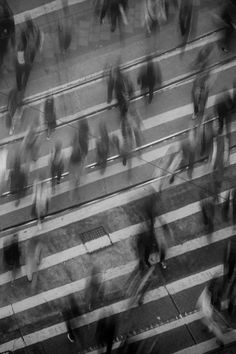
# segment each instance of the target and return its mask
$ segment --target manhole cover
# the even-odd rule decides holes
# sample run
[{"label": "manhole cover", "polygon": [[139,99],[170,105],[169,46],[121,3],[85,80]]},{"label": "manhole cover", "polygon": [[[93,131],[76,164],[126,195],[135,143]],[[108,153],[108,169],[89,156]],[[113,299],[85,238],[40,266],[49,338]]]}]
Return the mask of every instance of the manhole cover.
[{"label": "manhole cover", "polygon": [[101,226],[82,233],[81,232],[80,236],[83,243],[89,254],[103,248],[110,246],[112,243],[110,238],[109,233],[107,233],[103,226]]}]

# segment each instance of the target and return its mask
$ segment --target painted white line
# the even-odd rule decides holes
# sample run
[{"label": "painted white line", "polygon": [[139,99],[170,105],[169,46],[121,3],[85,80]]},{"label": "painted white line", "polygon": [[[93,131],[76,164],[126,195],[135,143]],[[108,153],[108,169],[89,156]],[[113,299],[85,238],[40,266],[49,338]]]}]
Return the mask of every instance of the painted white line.
[{"label": "painted white line", "polygon": [[[132,169],[145,165],[156,160],[165,156],[168,150],[172,147],[174,153],[177,151],[179,146],[179,142],[177,142],[168,144],[147,152],[144,152],[141,161],[138,156],[132,158]],[[85,179],[81,181],[80,187],[101,180],[105,180],[105,178],[114,176],[115,175],[121,173],[121,163],[120,161],[116,163],[108,166],[103,176],[99,170],[93,171],[87,174]],[[13,201],[0,205],[0,216],[5,215],[19,209],[19,208],[15,206],[15,202]],[[55,194],[55,196],[68,192],[73,188],[68,180],[67,182],[61,183],[60,188]],[[20,208],[24,208],[30,206],[32,203],[32,195],[29,195],[21,200]],[[236,131],[236,122],[233,122],[231,131],[234,132]],[[210,97],[209,104],[213,103],[214,99]],[[127,167],[122,169],[122,171],[127,172]],[[160,168],[157,173],[157,176],[161,174]]]},{"label": "painted white line", "polygon": [[[77,257],[81,256],[87,253],[87,250],[97,250],[104,246],[108,246],[110,242],[107,236],[102,243],[101,238],[82,244],[72,247],[44,258],[43,258],[38,270],[44,270]],[[181,255],[184,253],[193,251],[201,247],[207,246],[209,242],[208,234],[207,235],[191,240],[179,245],[169,248],[167,254],[167,259]],[[192,203],[164,214],[162,216],[168,224],[182,219],[195,214],[200,211],[199,202],[199,201]],[[119,230],[110,233],[110,238],[113,244],[130,238],[140,233],[146,226],[146,222],[141,222]],[[219,231],[214,232],[211,239],[211,244],[228,238],[235,234],[230,226]],[[0,274],[0,286],[9,282],[12,280],[12,273],[10,271]],[[22,266],[20,271],[16,278],[17,279],[27,275],[26,267]],[[222,201],[226,198],[227,190],[219,194],[219,200]],[[158,219],[155,224],[156,229],[160,226],[158,221]]]},{"label": "painted white line", "polygon": [[[19,231],[18,234],[20,243],[34,237],[41,235],[45,235],[46,233],[59,228],[63,227],[72,223],[76,221],[79,221],[92,216],[99,213],[116,207],[121,206],[149,195],[154,192],[152,188],[158,189],[159,183],[160,185],[160,180],[151,183],[147,185],[130,190],[121,194],[117,194],[106,199],[101,201],[97,201],[96,203],[87,205],[74,211],[59,217],[54,218],[45,222],[43,230],[38,230],[37,226],[30,227]],[[195,168],[193,174],[193,178],[199,178],[204,176],[208,174],[208,169],[207,171],[206,165],[202,165]],[[174,185],[179,185],[183,183],[187,180],[186,175],[186,171],[180,174],[183,178],[175,179]],[[7,235],[0,238],[0,249],[4,247],[4,243],[10,241],[12,235]],[[230,164],[232,165],[236,163],[236,153],[232,153],[230,157]],[[164,186],[163,189],[168,188],[168,186]]]},{"label": "painted white line", "polygon": [[[7,317],[12,314],[12,308],[14,313],[18,313],[43,304],[44,303],[66,296],[72,293],[81,291],[85,289],[86,285],[90,279],[90,277],[86,277],[70,283],[38,294],[24,299],[13,304],[0,308],[0,319]],[[233,227],[227,227],[227,228],[214,232],[210,241],[209,242],[208,235],[205,235],[177,246],[171,247],[167,253],[167,259],[173,258],[201,248],[210,244],[224,240],[234,235]],[[104,272],[103,281],[105,282],[116,279],[116,278],[125,276],[132,273],[138,263],[138,260],[134,260],[127,263],[127,264],[112,268],[109,269]],[[202,275],[206,273],[205,271],[193,276],[187,277],[182,280],[175,281],[169,286],[167,288],[170,294],[172,294],[188,288],[191,282],[197,285],[202,283]],[[59,257],[60,263],[64,260]],[[181,216],[185,218],[185,215]]]},{"label": "painted white line", "polygon": [[[29,15],[30,14],[32,19],[35,19],[39,17],[44,15],[48,15],[49,13],[57,11],[61,9],[62,9],[62,1],[55,0],[45,4],[45,5],[40,6],[18,14],[14,15],[15,23],[16,24],[20,24],[24,22],[25,20],[25,16]],[[78,4],[83,2],[87,0],[68,0],[68,5],[70,6]]]},{"label": "painted white line", "polygon": [[[101,317],[105,317],[111,313],[118,314],[128,310],[128,309],[136,307],[131,298],[130,298],[96,310],[75,318],[72,322],[72,327],[80,327],[95,322]],[[58,324],[51,326],[24,336],[24,340],[27,346],[31,345],[67,332],[67,330],[64,323],[58,323]],[[149,331],[145,332],[133,337],[135,341],[144,339],[155,334],[150,333],[162,333],[199,319],[201,318],[201,314],[197,312],[189,316],[184,317]],[[198,278],[196,274],[191,277],[188,277],[188,284],[189,286],[184,289],[189,289],[196,285],[204,284],[210,280],[216,273],[220,275],[224,266],[219,265],[200,273]],[[158,288],[147,293],[144,299],[144,303],[147,303],[151,301],[156,301],[164,297],[168,294],[163,286]],[[179,284],[175,282],[167,285],[168,288],[173,289],[173,294],[175,289],[176,293],[179,292]],[[0,350],[3,351],[8,349],[12,341],[0,345]],[[180,279],[179,282],[184,282],[184,279]],[[15,350],[23,347],[20,346],[15,348]]]},{"label": "painted white line", "polygon": [[[178,351],[172,354],[203,354],[211,351],[215,349],[219,349],[219,344],[217,344],[216,339],[217,338],[212,338],[212,339],[205,341],[190,347]],[[233,331],[226,332],[224,335],[224,340],[226,345],[228,345],[236,341],[236,330],[231,330]],[[230,353],[230,348],[228,348],[228,353]],[[231,353],[233,353],[232,350]]]},{"label": "painted white line", "polygon": [[[102,70],[91,75],[86,76],[55,87],[52,89],[48,90],[29,96],[25,99],[28,105],[31,101],[35,101],[42,102],[47,95],[52,94],[56,96],[64,95],[66,90],[66,93],[81,89],[77,86],[83,82],[82,90],[86,86],[92,85],[95,83],[89,80],[93,78],[101,77],[98,79],[96,79],[96,82],[100,82],[104,81],[103,72]],[[202,47],[208,44],[216,42],[221,36],[220,33],[214,33],[205,38],[196,40],[195,42],[187,45],[184,52],[186,52]],[[182,49],[176,49],[163,54],[154,59],[155,62],[160,62],[171,58],[180,54]],[[130,67],[124,70],[130,72],[130,71],[139,69],[140,67],[144,65],[143,63],[135,64],[140,61],[144,60],[144,57],[140,57],[140,58],[126,62],[125,65]],[[0,107],[1,111],[4,107]],[[32,105],[36,104],[34,102]]]}]

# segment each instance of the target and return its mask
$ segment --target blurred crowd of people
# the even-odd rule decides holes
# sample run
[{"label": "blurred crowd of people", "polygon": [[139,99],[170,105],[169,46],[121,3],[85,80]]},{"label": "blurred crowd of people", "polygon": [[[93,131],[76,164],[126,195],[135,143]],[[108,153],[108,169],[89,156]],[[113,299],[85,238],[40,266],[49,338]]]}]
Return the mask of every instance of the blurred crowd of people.
[{"label": "blurred crowd of people", "polygon": [[[136,246],[138,265],[124,295],[129,296],[139,305],[143,303],[156,263],[160,263],[162,270],[166,270],[167,239],[173,238],[173,233],[162,215],[164,208],[162,185],[167,181],[172,184],[180,170],[187,168],[187,176],[191,181],[196,162],[206,158],[210,180],[206,190],[199,191],[202,219],[210,238],[213,232],[216,210],[220,205],[223,221],[228,221],[231,214],[234,225],[236,220],[236,190],[231,188],[223,202],[219,196],[223,182],[227,183],[225,172],[229,163],[231,142],[231,121],[236,108],[236,80],[232,87],[226,88],[217,97],[212,115],[206,113],[211,77],[209,65],[214,46],[210,44],[202,48],[191,66],[196,73],[191,92],[193,108],[193,114],[187,134],[178,144],[177,150],[168,152],[162,168],[160,189],[148,198],[143,210],[146,222],[145,230],[139,233]],[[102,121],[99,125],[96,141],[96,164],[100,169],[101,175],[105,173],[110,158],[118,157],[131,173],[132,156],[140,156],[144,139],[142,118],[135,104],[135,87],[138,86],[146,104],[152,104],[155,91],[161,87],[163,82],[161,69],[154,55],[148,54],[137,75],[137,83],[132,81],[119,60],[114,64],[109,63],[104,72],[107,85],[107,104],[112,105],[114,101],[118,107],[120,127],[118,134],[110,133],[108,122]],[[8,116],[7,123],[11,135],[22,116],[24,94],[37,53],[43,50],[44,34],[29,15],[16,34],[14,16],[6,1],[1,0],[0,7],[1,24],[0,29],[0,65],[3,65],[4,58],[10,46],[14,49],[15,59],[16,86],[10,90],[8,98]],[[87,120],[83,118],[73,130],[71,141],[71,155],[66,159],[64,155],[62,141],[57,140],[54,144],[49,161],[51,179],[49,183],[41,172],[35,179],[33,185],[31,218],[38,220],[38,228],[42,229],[42,221],[49,212],[51,196],[56,192],[65,171],[69,171],[71,199],[77,196],[78,188],[85,175],[91,133]],[[229,326],[221,314],[222,308],[222,299],[227,299],[229,316],[234,315],[236,290],[235,283],[235,242],[232,238],[226,249],[224,276],[222,281],[215,278],[209,283],[198,301],[198,305],[202,312],[205,325],[215,334],[220,343],[224,343],[224,328]],[[179,29],[184,48],[196,23],[197,5],[195,0],[144,0],[143,21],[146,35],[155,38],[161,26],[171,20],[171,14],[177,11]],[[18,150],[14,156],[9,176],[11,193],[16,196],[16,207],[27,193],[28,177],[32,165],[36,163],[40,155],[41,139],[38,133],[39,124],[32,121]],[[129,0],[94,0],[94,14],[102,26],[105,19],[109,20],[111,33],[119,28],[121,40],[125,39],[123,27],[128,24]],[[100,269],[94,266],[86,291],[87,310],[91,311],[104,301],[105,292]],[[220,19],[225,25],[225,32],[219,43],[225,53],[229,51],[235,26],[236,1],[228,0],[222,7]],[[107,347],[106,352],[111,353],[113,343],[119,326],[112,314],[107,314],[98,322],[96,337],[98,343]],[[72,35],[72,29],[67,1],[62,0],[63,15],[58,24],[58,36],[60,49],[64,56],[70,46]],[[18,241],[18,235],[14,236],[4,247],[4,260],[6,268],[12,271],[14,281],[21,263],[21,253]],[[47,139],[51,137],[57,125],[57,121],[54,96],[45,99],[42,115],[44,120]],[[26,271],[28,280],[32,281],[42,260],[42,244],[31,244],[29,248]],[[63,314],[68,330],[68,339],[72,342],[77,341],[71,319],[81,313],[73,299]],[[1,169],[0,177],[2,193],[6,188],[8,152],[6,148],[0,151]],[[127,337],[119,352],[129,354],[129,340]],[[157,219],[160,227],[156,228]]]}]

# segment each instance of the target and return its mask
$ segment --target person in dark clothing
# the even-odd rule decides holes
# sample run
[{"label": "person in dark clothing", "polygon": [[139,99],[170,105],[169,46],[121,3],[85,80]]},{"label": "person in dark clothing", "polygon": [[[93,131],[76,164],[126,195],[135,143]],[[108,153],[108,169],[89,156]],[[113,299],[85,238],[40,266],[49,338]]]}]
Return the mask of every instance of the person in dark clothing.
[{"label": "person in dark clothing", "polygon": [[32,20],[30,16],[26,16],[25,23],[21,31],[20,40],[17,46],[16,70],[16,77],[18,90],[24,90],[28,81],[29,77],[33,64],[36,54],[40,47],[42,41],[42,37],[41,33],[39,29]]},{"label": "person in dark clothing", "polygon": [[215,104],[215,111],[219,121],[219,134],[222,134],[225,125],[227,138],[230,144],[231,121],[232,120],[232,116],[231,118],[233,105],[232,99],[228,91],[224,90],[221,95],[221,96],[217,98],[217,100]]},{"label": "person in dark clothing", "polygon": [[89,311],[93,310],[104,301],[104,285],[102,281],[102,275],[101,270],[98,266],[93,266],[91,273],[91,275],[87,284],[86,285],[85,298],[85,302],[87,306]]},{"label": "person in dark clothing", "polygon": [[20,156],[16,155],[13,166],[12,170],[10,172],[10,191],[16,195],[16,205],[17,207],[20,203],[20,198],[24,196],[25,194],[25,188],[27,184],[27,179],[26,174],[22,167],[21,168],[21,163]]},{"label": "person in dark clothing", "polygon": [[193,0],[181,0],[179,10],[179,20],[180,30],[183,40],[183,41],[185,45],[188,39],[191,27],[192,16],[193,10]]},{"label": "person in dark clothing", "polygon": [[193,119],[197,118],[199,119],[201,124],[204,114],[205,108],[207,101],[209,93],[208,82],[208,73],[203,73],[198,75],[194,81],[192,89],[192,99],[194,108],[194,112]]},{"label": "person in dark clothing", "polygon": [[129,106],[129,102],[132,96],[134,91],[133,86],[128,76],[124,75],[121,71],[120,67],[116,67],[116,75],[114,85],[114,89],[116,98],[118,102],[119,110],[120,108],[121,120],[126,119],[127,114]]},{"label": "person in dark clothing", "polygon": [[223,5],[221,14],[221,18],[222,20],[225,24],[225,28],[222,42],[222,50],[227,53],[229,51],[232,38],[235,28],[234,29],[234,24],[236,17],[236,6],[235,1],[229,0],[227,0]]},{"label": "person in dark clothing", "polygon": [[0,3],[0,66],[1,66],[4,59],[4,57],[7,52],[9,41],[11,41],[12,45],[13,46],[14,46],[15,40],[15,26],[13,13],[6,0],[1,0]]},{"label": "person in dark clothing", "polygon": [[87,120],[88,119],[83,119],[83,120],[79,122],[79,133],[78,137],[81,149],[81,153],[82,153],[84,159],[85,159],[88,153],[89,145],[89,126]]},{"label": "person in dark clothing", "polygon": [[17,50],[15,63],[16,69],[16,79],[17,87],[18,91],[26,90],[25,89],[29,78],[31,67],[30,63],[27,60],[27,40],[24,32],[22,31],[20,36],[20,40],[17,46]]},{"label": "person in dark clothing", "polygon": [[235,236],[230,239],[228,243],[225,251],[224,262],[224,275],[225,273],[224,287],[225,291],[227,286],[228,288],[229,305],[228,310],[229,314],[232,315],[234,309],[235,303],[235,296],[236,276],[236,272],[235,274],[236,266],[236,241]]},{"label": "person in dark clothing", "polygon": [[58,30],[59,46],[62,53],[65,53],[68,49],[70,46],[72,38],[72,25],[71,25],[69,17],[70,15],[69,13],[68,2],[67,0],[62,0],[63,12],[63,19],[58,25]]},{"label": "person in dark clothing", "polygon": [[55,189],[55,185],[56,183],[59,184],[61,180],[61,178],[64,168],[64,159],[62,153],[62,146],[61,142],[57,141],[55,145],[55,148],[52,154],[51,161],[51,168],[52,186],[52,190],[54,193]]},{"label": "person in dark clothing", "polygon": [[117,325],[115,317],[110,315],[109,317],[103,318],[102,318],[98,321],[96,333],[96,338],[98,343],[106,346],[106,354],[111,354],[112,350],[113,343],[116,335],[117,329]]},{"label": "person in dark clothing", "polygon": [[78,330],[74,330],[71,322],[73,318],[77,317],[81,315],[81,311],[75,298],[72,294],[71,296],[70,294],[67,306],[63,309],[62,314],[64,320],[66,325],[67,331],[67,337],[70,342],[73,343],[75,342],[80,344],[80,349],[84,348],[83,347],[83,339],[84,339],[82,335]]},{"label": "person in dark clothing", "polygon": [[54,99],[52,95],[51,97],[46,99],[44,106],[44,117],[45,123],[47,127],[47,139],[50,139],[51,133],[55,130],[56,126],[56,115],[54,105]]},{"label": "person in dark clothing", "polygon": [[202,214],[203,220],[204,225],[207,227],[207,233],[208,233],[210,237],[214,230],[214,226],[215,208],[215,198],[211,196],[206,199],[200,201],[202,202],[200,203],[201,207]]},{"label": "person in dark clothing", "polygon": [[158,64],[154,65],[154,64],[151,57],[149,56],[148,55],[146,65],[143,66],[139,74],[137,82],[141,87],[141,89],[142,93],[146,95],[148,93],[149,96],[148,101],[149,105],[152,102],[154,89],[157,83],[160,87],[162,81],[161,74],[161,72]]},{"label": "person in dark clothing", "polygon": [[3,254],[4,264],[6,265],[7,269],[12,271],[12,285],[18,270],[20,266],[20,250],[18,240],[18,235],[16,234],[14,234],[12,240],[4,245]]},{"label": "person in dark clothing", "polygon": [[105,123],[101,123],[99,127],[99,139],[97,139],[96,147],[97,153],[97,161],[101,168],[101,173],[104,173],[106,168],[108,155],[109,155],[109,145],[110,145],[108,132]]}]

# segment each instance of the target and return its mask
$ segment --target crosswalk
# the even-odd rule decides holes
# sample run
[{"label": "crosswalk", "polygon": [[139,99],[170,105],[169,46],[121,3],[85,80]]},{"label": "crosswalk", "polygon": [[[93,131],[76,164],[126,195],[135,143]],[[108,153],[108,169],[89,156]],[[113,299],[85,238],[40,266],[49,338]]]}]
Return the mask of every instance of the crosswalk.
[{"label": "crosswalk", "polygon": [[[12,351],[19,353],[33,352],[55,354],[82,353],[80,342],[76,344],[69,343],[66,336],[67,329],[61,311],[67,307],[71,295],[75,298],[82,312],[72,319],[72,325],[79,338],[84,338],[84,345],[87,353],[105,353],[105,347],[98,348],[95,339],[95,328],[99,319],[112,315],[120,322],[113,348],[115,354],[128,334],[131,349],[141,344],[141,353],[189,354],[206,353],[219,347],[212,334],[203,332],[202,315],[196,307],[196,302],[208,281],[215,275],[223,276],[223,254],[227,241],[236,235],[231,220],[223,222],[221,218],[221,206],[230,188],[235,187],[236,143],[236,122],[233,118],[230,161],[225,173],[228,181],[222,187],[215,217],[215,230],[210,236],[202,222],[199,199],[201,191],[207,191],[210,175],[207,160],[200,161],[195,165],[192,181],[188,179],[186,169],[180,170],[174,182],[170,185],[167,178],[170,171],[163,171],[162,166],[169,153],[177,151],[181,140],[185,138],[193,111],[190,92],[195,73],[186,68],[164,81],[164,88],[157,91],[151,108],[147,107],[139,96],[134,102],[144,118],[143,123],[144,144],[141,156],[134,153],[132,158],[131,175],[118,156],[112,155],[103,176],[95,162],[95,145],[98,123],[110,119],[110,132],[119,135],[119,125],[115,109],[109,110],[102,91],[106,90],[105,82],[99,73],[80,89],[99,93],[99,97],[89,97],[83,110],[69,114],[66,110],[62,111],[58,108],[59,125],[51,142],[43,146],[38,162],[30,167],[29,184],[33,182],[38,171],[47,170],[53,140],[63,138],[63,154],[67,159],[71,153],[69,123],[86,116],[92,131],[85,175],[81,181],[77,200],[72,203],[68,195],[73,189],[66,175],[52,198],[49,215],[43,223],[43,228],[39,230],[35,221],[31,219],[32,193],[30,187],[17,208],[11,195],[0,202],[0,224],[2,230],[0,240],[0,253],[3,254],[4,245],[11,240],[13,234],[17,231],[22,255],[21,266],[12,286],[12,274],[0,263],[0,352]],[[154,191],[158,191],[162,183],[164,208],[162,216],[171,229],[172,237],[167,238],[167,269],[163,270],[157,265],[152,273],[150,285],[140,306],[127,293],[127,286],[132,278],[138,263],[135,246],[138,235],[146,229],[143,208],[147,199]],[[214,114],[214,103],[223,87],[232,87],[236,63],[234,52],[225,61],[216,50],[213,61],[211,93],[207,105],[207,113]],[[106,297],[89,312],[86,304],[86,287],[91,278],[91,270],[94,263],[101,269]],[[27,270],[26,263],[28,247],[32,241],[41,242],[43,249],[43,257],[38,269],[37,283],[28,283],[26,279]],[[102,249],[100,237],[90,241],[95,252],[90,254],[81,237],[81,232],[88,232],[101,226],[106,230],[112,244]],[[186,48],[188,61],[196,55],[194,51],[209,43],[214,43],[220,35],[213,32],[210,36],[190,44]],[[79,90],[81,80],[54,89],[58,102]],[[176,49],[160,57],[163,67],[170,65],[169,60],[179,62],[180,49]],[[7,148],[18,147],[24,132],[0,140],[0,144],[6,144]],[[34,11],[32,17],[36,18],[44,14],[46,10],[52,12],[60,6],[56,0]],[[35,106],[43,104],[47,91],[26,99],[26,103],[32,101]],[[133,81],[141,64],[127,63],[128,71]],[[236,342],[236,332],[233,328],[226,335],[226,343]],[[156,220],[155,227],[158,233],[162,232],[160,222]],[[23,14],[19,14],[15,21],[20,24]],[[4,106],[0,110],[4,115]],[[80,2],[72,0],[71,4]]]}]

